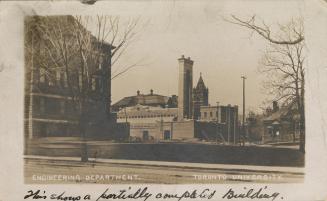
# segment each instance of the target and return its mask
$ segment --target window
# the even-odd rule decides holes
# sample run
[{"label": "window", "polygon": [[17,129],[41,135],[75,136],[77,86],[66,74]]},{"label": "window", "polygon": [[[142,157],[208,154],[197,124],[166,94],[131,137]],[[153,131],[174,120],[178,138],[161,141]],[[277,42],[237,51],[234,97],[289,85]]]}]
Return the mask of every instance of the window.
[{"label": "window", "polygon": [[92,91],[96,91],[97,89],[97,92],[100,88],[100,79],[97,77],[93,77],[91,81],[91,87]]},{"label": "window", "polygon": [[164,140],[170,140],[171,139],[171,135],[170,130],[164,130]]},{"label": "window", "polygon": [[56,80],[58,84],[59,82],[61,77],[61,73],[60,69],[57,69],[56,72]]},{"label": "window", "polygon": [[41,83],[45,83],[45,69],[41,68],[40,67],[39,74],[39,80]]},{"label": "window", "polygon": [[66,88],[68,85],[68,80],[67,75],[65,72],[63,75],[63,80],[64,82],[63,83]]},{"label": "window", "polygon": [[143,130],[143,136],[142,137],[144,141],[150,140],[149,139],[149,133],[146,129],[144,132]]},{"label": "window", "polygon": [[213,113],[211,111],[210,113],[210,117],[213,117]]},{"label": "window", "polygon": [[98,76],[96,79],[96,84],[95,82],[96,86],[96,90],[99,91],[100,91],[100,79]]},{"label": "window", "polygon": [[62,100],[60,102],[60,114],[65,114],[65,102],[66,101]]},{"label": "window", "polygon": [[271,126],[268,126],[267,130],[268,128],[268,134],[273,137],[273,133],[274,135],[273,130]]},{"label": "window", "polygon": [[207,112],[204,112],[204,118],[208,117],[207,116]]},{"label": "window", "polygon": [[50,78],[48,82],[49,86],[54,86],[54,82],[52,78]]},{"label": "window", "polygon": [[100,56],[99,60],[99,64],[98,68],[101,69],[102,69],[103,59],[104,58]]},{"label": "window", "polygon": [[82,73],[80,72],[79,71],[78,76],[79,87],[81,90],[82,86],[82,80],[83,82],[82,77]]},{"label": "window", "polygon": [[41,114],[45,113],[45,99],[42,97],[40,97],[40,113],[43,113]]},{"label": "window", "polygon": [[64,72],[60,72],[60,85],[63,86],[65,85],[65,73]]},{"label": "window", "polygon": [[94,92],[96,89],[96,78],[92,78],[91,83],[91,88]]}]

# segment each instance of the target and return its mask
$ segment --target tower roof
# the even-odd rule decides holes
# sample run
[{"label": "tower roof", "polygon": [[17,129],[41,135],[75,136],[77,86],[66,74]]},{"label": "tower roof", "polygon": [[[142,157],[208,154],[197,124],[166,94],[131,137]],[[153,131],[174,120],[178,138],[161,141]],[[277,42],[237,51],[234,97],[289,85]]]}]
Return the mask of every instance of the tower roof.
[{"label": "tower roof", "polygon": [[202,76],[202,73],[200,73],[200,75],[196,88],[198,90],[206,90],[207,88],[204,83]]}]

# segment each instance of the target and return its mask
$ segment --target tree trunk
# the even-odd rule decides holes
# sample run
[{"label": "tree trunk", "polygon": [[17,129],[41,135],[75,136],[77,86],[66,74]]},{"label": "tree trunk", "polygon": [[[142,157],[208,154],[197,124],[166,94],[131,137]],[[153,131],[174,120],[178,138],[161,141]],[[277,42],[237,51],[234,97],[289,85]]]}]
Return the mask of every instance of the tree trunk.
[{"label": "tree trunk", "polygon": [[301,99],[300,116],[300,144],[299,148],[302,153],[305,153],[305,112],[304,95],[305,91],[304,86],[305,82],[304,81],[304,74],[305,73],[301,72],[301,78],[302,76],[301,83]]},{"label": "tree trunk", "polygon": [[303,153],[305,153],[305,121],[304,106],[302,106],[300,113],[300,141],[299,150]]},{"label": "tree trunk", "polygon": [[305,116],[304,105],[302,105],[300,113],[300,143],[299,150],[303,153],[305,153]]}]

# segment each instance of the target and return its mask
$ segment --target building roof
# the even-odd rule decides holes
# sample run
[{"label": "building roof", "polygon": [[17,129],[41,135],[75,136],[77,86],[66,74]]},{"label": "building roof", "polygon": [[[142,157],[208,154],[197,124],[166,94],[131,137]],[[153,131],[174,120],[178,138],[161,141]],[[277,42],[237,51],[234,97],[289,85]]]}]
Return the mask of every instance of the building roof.
[{"label": "building roof", "polygon": [[123,116],[126,114],[129,115],[146,116],[150,114],[163,115],[173,114],[173,115],[177,116],[178,109],[176,108],[163,108],[159,106],[146,106],[138,104],[138,105],[127,107],[123,108],[125,109],[120,109],[118,113],[117,112],[118,116],[124,115]]},{"label": "building roof", "polygon": [[140,94],[138,90],[138,94],[134,96],[125,97],[120,100],[114,104],[113,103],[112,107],[114,111],[118,111],[120,108],[129,107],[137,105],[154,106],[166,107],[168,104],[170,97],[165,96],[157,94],[154,94],[152,90],[151,90],[150,94]]},{"label": "building roof", "polygon": [[284,118],[290,115],[291,111],[288,107],[281,107],[280,109],[275,112],[272,113],[268,116],[263,119],[265,121],[270,121],[274,122],[275,121],[279,121]]},{"label": "building roof", "polygon": [[73,16],[71,15],[58,15],[54,16],[31,16],[27,17],[26,22],[28,22],[29,26],[33,26],[34,27],[33,31],[37,31],[41,34],[44,32],[43,29],[47,29],[49,31],[60,28],[65,34],[73,36],[73,32],[76,32],[76,27],[80,27],[80,29],[83,33],[84,34],[90,34],[90,38],[92,43],[93,43],[95,49],[99,47],[104,51],[109,50],[115,49],[116,47],[109,43],[110,42],[100,40],[95,37],[92,33],[83,26],[80,21]]}]

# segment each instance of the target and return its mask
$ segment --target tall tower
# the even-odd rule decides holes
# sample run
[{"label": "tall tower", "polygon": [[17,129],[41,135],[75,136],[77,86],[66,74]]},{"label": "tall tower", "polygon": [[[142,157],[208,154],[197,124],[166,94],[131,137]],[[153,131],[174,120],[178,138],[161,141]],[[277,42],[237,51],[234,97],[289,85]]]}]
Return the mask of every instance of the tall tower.
[{"label": "tall tower", "polygon": [[193,114],[193,109],[192,105],[193,103],[192,99],[193,79],[193,61],[189,58],[191,57],[185,58],[183,54],[178,60],[179,64],[179,75],[178,96],[178,120],[181,121],[184,119],[191,119]]}]

